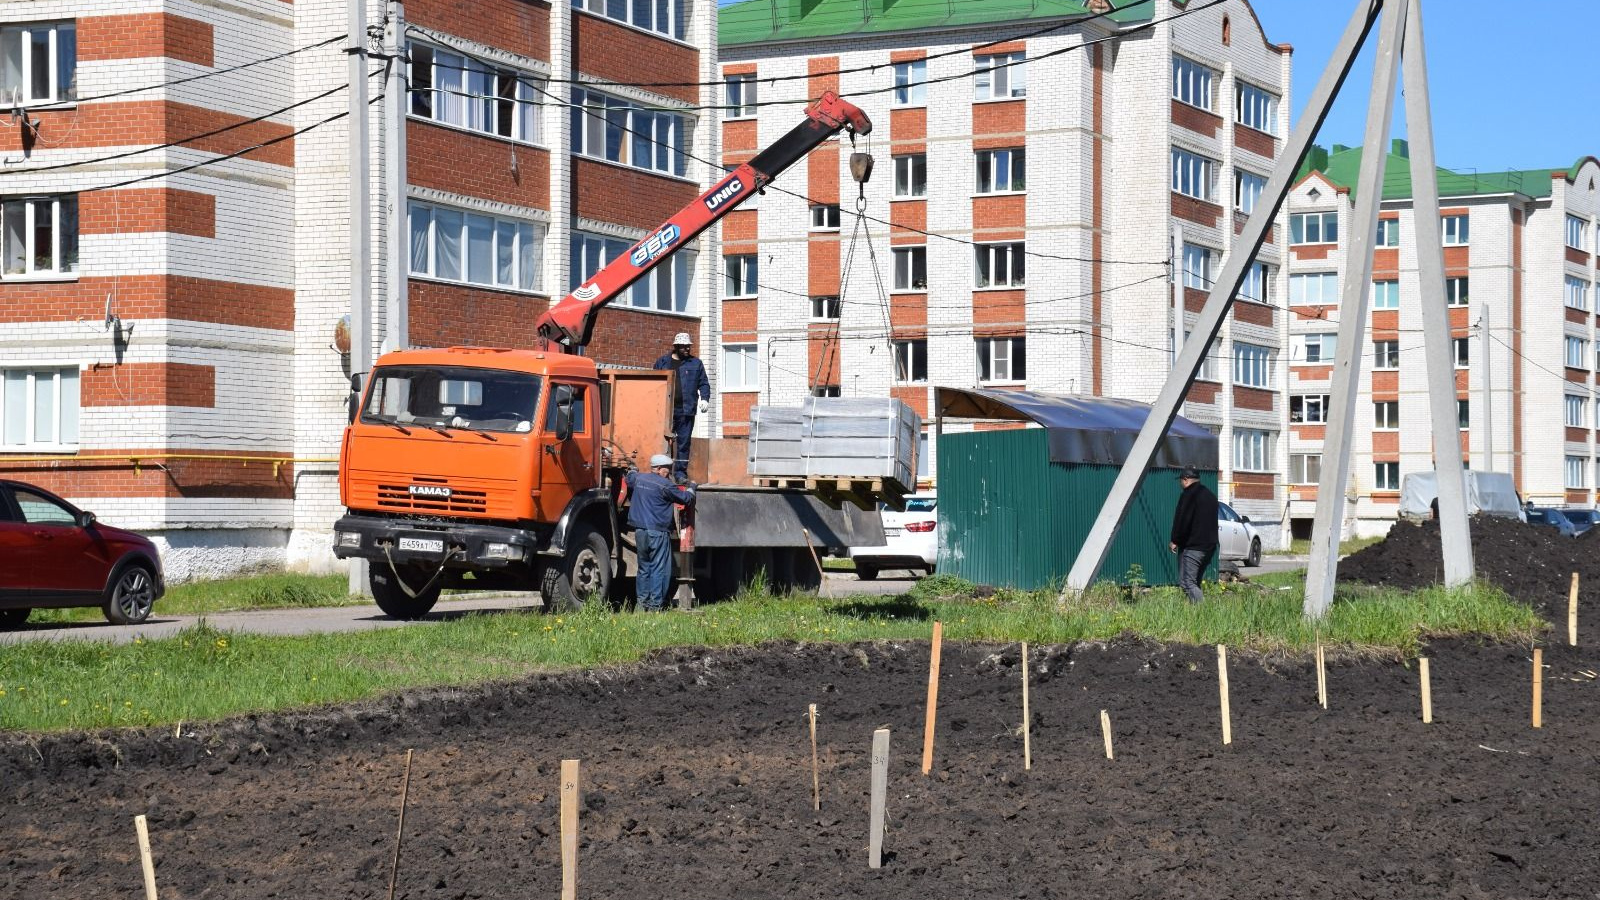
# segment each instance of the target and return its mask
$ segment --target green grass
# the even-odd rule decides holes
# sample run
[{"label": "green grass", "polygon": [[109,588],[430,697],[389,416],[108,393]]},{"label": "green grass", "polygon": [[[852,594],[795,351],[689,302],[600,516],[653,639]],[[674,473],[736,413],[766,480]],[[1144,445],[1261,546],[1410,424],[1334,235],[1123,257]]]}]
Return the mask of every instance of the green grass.
[{"label": "green grass", "polygon": [[724,647],[774,641],[827,642],[927,639],[933,620],[942,621],[949,640],[1063,643],[1131,635],[1167,642],[1219,644],[1272,652],[1306,651],[1316,640],[1356,653],[1412,654],[1427,637],[1470,635],[1527,643],[1548,625],[1492,587],[1408,592],[1355,588],[1343,593],[1320,628],[1301,618],[1301,593],[1289,577],[1213,592],[1203,604],[1191,607],[1174,588],[1151,589],[1129,603],[1118,588],[1103,585],[1060,607],[1053,592],[1000,591],[975,599],[971,584],[935,575],[902,597],[776,598],[757,590],[691,614],[615,614],[594,603],[577,615],[553,616],[520,612],[466,615],[457,619],[394,629],[289,637],[219,632],[202,624],[172,638],[120,645],[74,641],[37,641],[8,646],[0,656],[0,728],[36,731],[166,724],[356,700],[426,685],[459,685],[521,677],[531,672],[628,663],[657,648],[680,646]]},{"label": "green grass", "polygon": [[[348,605],[371,602],[369,598],[348,595],[348,577],[344,575],[311,575],[284,573],[271,573],[172,585],[155,606],[155,616],[188,615],[204,615],[228,611],[256,609],[303,608]],[[46,623],[100,621],[105,618],[99,607],[87,608],[34,610],[29,622]]]},{"label": "green grass", "polygon": [[853,559],[845,558],[835,558],[829,557],[821,560],[824,571],[834,571],[851,572],[855,571],[855,565]]},{"label": "green grass", "polygon": [[[1355,538],[1341,542],[1339,552],[1341,556],[1349,555],[1383,540],[1382,536],[1376,537]],[[1310,539],[1294,539],[1288,550],[1269,550],[1265,551],[1267,555],[1308,555],[1310,551]]]}]

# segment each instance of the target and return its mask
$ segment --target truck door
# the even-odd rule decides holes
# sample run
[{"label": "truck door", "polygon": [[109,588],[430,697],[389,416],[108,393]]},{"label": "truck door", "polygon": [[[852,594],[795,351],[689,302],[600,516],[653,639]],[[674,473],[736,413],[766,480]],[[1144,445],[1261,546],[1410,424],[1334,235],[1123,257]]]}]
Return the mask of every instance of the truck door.
[{"label": "truck door", "polygon": [[[556,521],[573,496],[598,484],[595,454],[597,419],[593,386],[578,382],[554,381],[548,393],[540,458],[540,494],[538,502],[539,520],[549,522]],[[561,420],[564,415],[570,422],[570,435],[561,435]]]}]

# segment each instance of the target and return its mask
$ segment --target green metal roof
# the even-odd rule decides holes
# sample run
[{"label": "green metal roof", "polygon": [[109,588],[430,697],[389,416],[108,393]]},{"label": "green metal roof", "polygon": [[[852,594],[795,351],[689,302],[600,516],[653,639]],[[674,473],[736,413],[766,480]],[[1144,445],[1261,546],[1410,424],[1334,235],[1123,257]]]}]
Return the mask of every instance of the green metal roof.
[{"label": "green metal roof", "polygon": [[[947,27],[972,26],[1089,15],[1086,0],[744,0],[719,8],[719,44],[724,47],[773,41],[827,38]],[[1113,0],[1112,5],[1119,8],[1107,18],[1119,23],[1146,22],[1152,17],[1153,0],[1142,0],[1129,6],[1129,0]]]},{"label": "green metal roof", "polygon": [[[1550,197],[1552,177],[1558,173],[1570,179],[1575,178],[1578,170],[1589,157],[1585,157],[1569,168],[1518,170],[1491,172],[1458,172],[1441,167],[1437,169],[1438,188],[1441,198],[1512,193],[1520,193],[1535,198]],[[1348,188],[1354,197],[1363,152],[1361,148],[1344,147],[1336,144],[1331,150],[1313,145],[1297,174],[1296,182],[1313,172],[1319,172],[1336,186]],[[1407,199],[1413,196],[1408,143],[1396,138],[1386,159],[1383,196],[1385,200]]]}]

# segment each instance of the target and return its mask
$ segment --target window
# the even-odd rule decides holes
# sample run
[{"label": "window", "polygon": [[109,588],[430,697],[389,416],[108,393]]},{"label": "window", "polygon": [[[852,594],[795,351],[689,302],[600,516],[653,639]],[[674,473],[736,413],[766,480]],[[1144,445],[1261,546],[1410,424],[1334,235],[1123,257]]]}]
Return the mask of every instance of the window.
[{"label": "window", "polygon": [[725,117],[730,119],[754,117],[757,113],[757,87],[755,73],[725,75],[724,79],[725,87]]},{"label": "window", "polygon": [[1452,350],[1455,368],[1468,368],[1470,361],[1470,338],[1453,338],[1452,343]]},{"label": "window", "polygon": [[979,288],[1002,287],[1024,287],[1026,270],[1025,243],[1021,242],[1010,243],[978,244],[975,248],[975,286]]},{"label": "window", "polygon": [[918,198],[926,195],[927,163],[925,154],[914,154],[893,157],[895,176],[894,198]]},{"label": "window", "polygon": [[976,192],[982,194],[1020,192],[1026,190],[1025,163],[1025,150],[1020,149],[978,151],[976,155]]},{"label": "window", "polygon": [[1199,63],[1174,55],[1172,69],[1172,98],[1185,104],[1207,110],[1212,110],[1212,87],[1215,74],[1212,69]]},{"label": "window", "polygon": [[1271,457],[1271,433],[1261,430],[1235,428],[1233,435],[1233,469],[1244,471],[1268,471]]},{"label": "window", "polygon": [[78,368],[0,369],[4,381],[0,385],[0,446],[9,449],[27,449],[74,446],[78,443],[80,398]]},{"label": "window", "polygon": [[1267,388],[1271,386],[1271,372],[1274,355],[1272,348],[1234,341],[1234,383],[1243,386],[1259,388]]},{"label": "window", "polygon": [[840,385],[814,385],[810,391],[811,396],[822,398],[837,398],[843,395]]},{"label": "window", "polygon": [[1565,277],[1565,306],[1580,310],[1588,310],[1588,281],[1569,275]]},{"label": "window", "polygon": [[1025,339],[1020,337],[1004,338],[980,338],[976,340],[978,358],[979,380],[985,382],[1020,382],[1026,380],[1026,352]]},{"label": "window", "polygon": [[894,289],[898,291],[925,291],[927,287],[926,247],[893,247],[894,269]]},{"label": "window", "polygon": [[1399,481],[1398,462],[1374,462],[1374,491],[1399,491]]},{"label": "window", "polygon": [[893,341],[893,348],[896,382],[909,383],[925,382],[927,378],[927,341],[924,339]]},{"label": "window", "polygon": [[831,295],[818,295],[810,297],[811,319],[825,321],[839,320],[842,306],[839,296]]},{"label": "window", "polygon": [[[665,258],[629,289],[617,302],[636,308],[679,313],[692,314],[693,278],[695,251],[684,249]],[[569,290],[577,287],[617,256],[628,252],[634,244],[627,240],[573,231],[570,246],[571,283]]]},{"label": "window", "polygon": [[[1217,360],[1221,353],[1218,340],[1214,340],[1207,352],[1202,358],[1201,366],[1196,376],[1196,379],[1216,382],[1220,381],[1217,369]],[[1185,331],[1184,336],[1185,344],[1192,338],[1192,333]]]},{"label": "window", "polygon": [[1291,423],[1316,424],[1325,424],[1327,420],[1327,411],[1329,400],[1329,395],[1305,395],[1290,397],[1290,419]]},{"label": "window", "polygon": [[1399,348],[1397,340],[1381,340],[1373,342],[1374,350],[1374,369],[1385,370],[1397,369],[1399,365]]},{"label": "window", "polygon": [[1588,461],[1585,457],[1565,456],[1565,487],[1569,489],[1587,489],[1587,475]]},{"label": "window", "polygon": [[514,69],[504,68],[428,45],[413,42],[408,46],[410,61],[410,115],[493,135],[531,143],[539,141],[540,104],[533,76]]},{"label": "window", "polygon": [[1267,182],[1267,178],[1241,169],[1235,169],[1234,208],[1238,211],[1247,214],[1253,213]]},{"label": "window", "polygon": [[688,143],[689,119],[676,113],[649,109],[625,100],[581,88],[574,88],[572,92],[571,122],[573,152],[586,156],[680,177],[686,172],[684,150]]},{"label": "window", "polygon": [[1377,310],[1390,310],[1399,308],[1399,283],[1395,280],[1373,281],[1373,292],[1372,309]]},{"label": "window", "polygon": [[1183,247],[1183,282],[1185,287],[1208,290],[1212,287],[1213,265],[1213,253],[1207,248],[1186,243]]},{"label": "window", "polygon": [[683,0],[634,0],[630,3],[626,0],[573,0],[574,7],[646,30],[682,39],[684,34],[683,9]]},{"label": "window", "polygon": [[1470,400],[1466,399],[1458,399],[1456,403],[1458,424],[1458,429],[1462,430],[1466,430],[1470,428]]},{"label": "window", "polygon": [[64,275],[77,273],[79,264],[79,240],[78,199],[76,195],[49,197],[7,199],[0,203],[0,249],[3,254],[3,277],[18,277]]},{"label": "window", "polygon": [[408,206],[410,239],[410,271],[414,275],[443,280],[530,291],[542,291],[542,261],[545,225],[507,219],[413,201]]},{"label": "window", "polygon": [[1322,213],[1299,213],[1290,215],[1290,244],[1295,245],[1304,244],[1337,243],[1338,237],[1337,212],[1324,212]]},{"label": "window", "polygon": [[1314,334],[1291,335],[1291,361],[1303,363],[1331,363],[1335,357],[1337,346],[1337,333],[1312,333]]},{"label": "window", "polygon": [[724,297],[729,298],[755,297],[759,290],[759,258],[757,254],[725,255],[724,260],[725,286]]},{"label": "window", "polygon": [[1321,479],[1320,466],[1322,458],[1321,454],[1290,454],[1289,482],[1293,484],[1312,485],[1320,483]]},{"label": "window", "polygon": [[722,391],[757,391],[760,386],[758,365],[759,361],[758,346],[754,344],[724,344],[722,348],[723,353],[720,377]]},{"label": "window", "polygon": [[1465,277],[1446,278],[1446,290],[1447,306],[1456,307],[1463,307],[1468,305],[1469,299],[1469,279]]},{"label": "window", "polygon": [[925,105],[927,72],[925,59],[893,64],[894,86],[893,104],[897,106]]},{"label": "window", "polygon": [[1252,262],[1247,268],[1237,296],[1242,299],[1264,304],[1270,302],[1272,277],[1271,269],[1264,263]]},{"label": "window", "polygon": [[21,513],[21,521],[29,524],[42,525],[77,526],[77,516],[68,508],[59,502],[40,493],[17,486],[13,492],[13,497]]},{"label": "window", "polygon": [[1290,305],[1316,305],[1321,306],[1338,305],[1339,301],[1338,277],[1337,273],[1290,274]]},{"label": "window", "polygon": [[1174,147],[1171,152],[1172,164],[1172,191],[1199,199],[1211,201],[1214,195],[1214,182],[1217,163],[1209,158]]},{"label": "window", "polygon": [[836,204],[815,204],[810,206],[810,227],[812,231],[825,230],[838,230],[840,226],[840,206]]},{"label": "window", "polygon": [[8,25],[0,28],[0,93],[8,107],[15,96],[23,104],[53,102],[68,102],[76,100],[76,63],[77,59],[75,25],[71,23]]},{"label": "window", "polygon": [[1394,248],[1399,246],[1399,221],[1395,219],[1386,219],[1378,221],[1375,247],[1382,248]]},{"label": "window", "polygon": [[1442,218],[1443,236],[1443,246],[1454,246],[1465,245],[1469,243],[1469,220],[1466,214],[1445,216]]},{"label": "window", "polygon": [[1565,219],[1566,246],[1579,250],[1586,250],[1586,235],[1588,224],[1586,220],[1569,214]]},{"label": "window", "polygon": [[973,77],[976,100],[1006,99],[1019,98],[1026,96],[1026,79],[1025,52],[975,56]]},{"label": "window", "polygon": [[546,403],[546,418],[544,426],[546,433],[555,433],[557,424],[557,414],[560,408],[560,402],[565,397],[571,397],[571,426],[573,435],[586,433],[586,391],[583,385],[565,384],[552,384],[551,394]]},{"label": "window", "polygon": [[1588,361],[1588,341],[1582,337],[1565,336],[1565,365],[1570,368],[1586,369]]},{"label": "window", "polygon": [[1253,85],[1240,81],[1236,87],[1236,119],[1238,123],[1264,133],[1275,134],[1276,130],[1278,98],[1274,95]]},{"label": "window", "polygon": [[1569,427],[1585,427],[1585,412],[1587,404],[1582,396],[1565,395],[1565,425]]},{"label": "window", "polygon": [[1393,430],[1399,428],[1399,401],[1375,401],[1374,406],[1375,417],[1374,428],[1382,430]]}]

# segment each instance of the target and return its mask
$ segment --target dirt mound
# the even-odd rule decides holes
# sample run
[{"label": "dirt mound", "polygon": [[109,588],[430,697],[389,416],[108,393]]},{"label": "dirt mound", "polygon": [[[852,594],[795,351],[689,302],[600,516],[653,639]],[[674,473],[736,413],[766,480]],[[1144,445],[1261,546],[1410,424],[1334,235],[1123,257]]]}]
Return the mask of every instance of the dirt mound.
[{"label": "dirt mound", "polygon": [[[1564,616],[1571,574],[1578,571],[1584,584],[1600,585],[1600,528],[1576,539],[1563,536],[1554,528],[1527,525],[1516,520],[1491,516],[1474,516],[1470,523],[1477,574],[1545,614]],[[1392,528],[1385,540],[1357,552],[1339,564],[1341,578],[1371,584],[1413,589],[1442,583],[1442,560],[1439,524],[1431,520],[1416,524],[1402,520]]]}]

